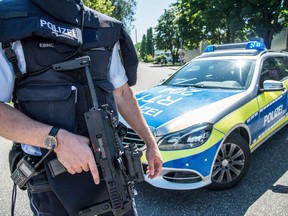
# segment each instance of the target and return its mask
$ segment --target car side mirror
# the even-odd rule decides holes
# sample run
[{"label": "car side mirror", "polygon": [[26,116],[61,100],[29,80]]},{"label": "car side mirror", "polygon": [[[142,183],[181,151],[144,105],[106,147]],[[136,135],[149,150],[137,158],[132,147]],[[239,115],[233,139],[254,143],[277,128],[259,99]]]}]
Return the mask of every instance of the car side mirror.
[{"label": "car side mirror", "polygon": [[269,80],[265,80],[263,83],[263,89],[260,89],[261,92],[268,91],[277,91],[284,90],[283,83],[281,81]]}]

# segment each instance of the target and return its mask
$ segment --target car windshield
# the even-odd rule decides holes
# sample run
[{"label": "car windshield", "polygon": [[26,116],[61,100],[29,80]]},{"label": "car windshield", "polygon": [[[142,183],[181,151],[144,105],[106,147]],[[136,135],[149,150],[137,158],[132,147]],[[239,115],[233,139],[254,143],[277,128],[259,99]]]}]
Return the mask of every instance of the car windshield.
[{"label": "car windshield", "polygon": [[198,60],[192,61],[182,68],[163,83],[161,84],[163,85],[184,86],[204,88],[215,88],[238,89],[243,89],[248,88],[251,82],[254,69],[255,65],[255,60],[249,59],[213,59],[209,60],[205,59],[206,60]]}]

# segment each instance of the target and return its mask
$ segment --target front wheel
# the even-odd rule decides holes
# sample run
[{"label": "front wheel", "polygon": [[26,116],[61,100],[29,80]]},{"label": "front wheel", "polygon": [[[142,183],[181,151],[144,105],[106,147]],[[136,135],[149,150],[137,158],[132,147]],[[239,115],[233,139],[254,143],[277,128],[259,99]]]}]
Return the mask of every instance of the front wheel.
[{"label": "front wheel", "polygon": [[220,190],[229,188],[235,185],[244,178],[248,170],[250,163],[250,156],[251,152],[250,151],[249,146],[245,139],[236,133],[232,133],[224,142],[221,147],[217,155],[217,157],[213,166],[212,175],[212,183],[207,187],[215,190]]}]

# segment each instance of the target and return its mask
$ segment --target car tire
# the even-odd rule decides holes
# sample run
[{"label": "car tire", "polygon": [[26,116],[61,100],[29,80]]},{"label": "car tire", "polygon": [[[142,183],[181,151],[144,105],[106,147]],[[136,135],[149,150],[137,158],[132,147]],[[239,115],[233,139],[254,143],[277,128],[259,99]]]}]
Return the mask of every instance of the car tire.
[{"label": "car tire", "polygon": [[216,190],[222,190],[230,188],[235,185],[244,178],[249,168],[250,164],[251,153],[247,141],[243,137],[238,134],[233,132],[226,139],[221,146],[218,153],[213,166],[212,174],[211,178],[212,182],[208,187],[209,189]]}]

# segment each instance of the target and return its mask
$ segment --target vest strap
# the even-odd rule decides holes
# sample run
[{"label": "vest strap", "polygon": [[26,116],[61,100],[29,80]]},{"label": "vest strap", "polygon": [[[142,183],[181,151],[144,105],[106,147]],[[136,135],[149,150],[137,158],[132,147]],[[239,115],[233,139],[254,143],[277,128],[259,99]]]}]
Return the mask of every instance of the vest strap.
[{"label": "vest strap", "polygon": [[14,73],[17,78],[17,79],[21,79],[23,76],[23,75],[18,65],[18,62],[17,57],[10,43],[2,43],[1,46],[2,44],[2,49],[3,49],[6,56],[9,62],[12,64]]}]

